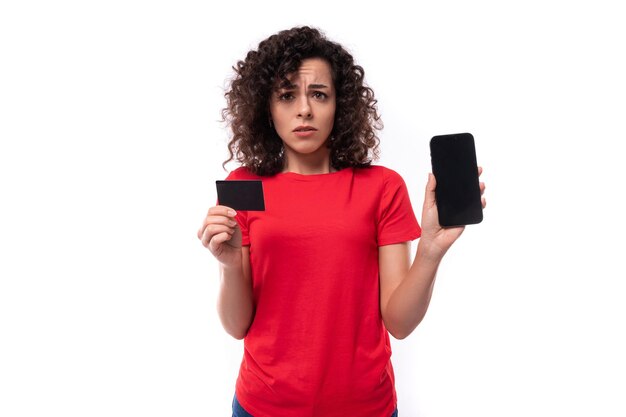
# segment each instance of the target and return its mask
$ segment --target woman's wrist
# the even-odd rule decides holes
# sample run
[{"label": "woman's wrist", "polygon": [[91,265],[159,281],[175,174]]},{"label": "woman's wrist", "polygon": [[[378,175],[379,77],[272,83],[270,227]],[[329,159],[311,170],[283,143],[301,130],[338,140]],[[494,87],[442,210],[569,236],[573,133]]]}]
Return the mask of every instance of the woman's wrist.
[{"label": "woman's wrist", "polygon": [[227,275],[229,276],[242,274],[243,270],[242,265],[241,258],[237,261],[226,263],[220,263],[220,267],[222,272],[222,275],[226,276]]},{"label": "woman's wrist", "polygon": [[431,239],[427,237],[422,236],[419,241],[416,254],[416,257],[422,261],[430,262],[436,264],[440,262],[447,251],[447,249],[442,248],[438,245]]}]

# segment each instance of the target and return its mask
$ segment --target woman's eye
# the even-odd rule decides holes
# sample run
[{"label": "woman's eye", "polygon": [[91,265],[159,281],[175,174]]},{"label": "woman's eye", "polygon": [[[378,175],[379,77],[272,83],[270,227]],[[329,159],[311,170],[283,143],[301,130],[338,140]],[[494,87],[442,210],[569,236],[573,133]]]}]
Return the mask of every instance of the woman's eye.
[{"label": "woman's eye", "polygon": [[293,94],[289,93],[285,93],[278,96],[279,100],[283,101],[287,101],[292,99],[293,98]]},{"label": "woman's eye", "polygon": [[321,92],[314,92],[313,95],[314,98],[319,99],[324,99],[328,96],[325,93]]}]

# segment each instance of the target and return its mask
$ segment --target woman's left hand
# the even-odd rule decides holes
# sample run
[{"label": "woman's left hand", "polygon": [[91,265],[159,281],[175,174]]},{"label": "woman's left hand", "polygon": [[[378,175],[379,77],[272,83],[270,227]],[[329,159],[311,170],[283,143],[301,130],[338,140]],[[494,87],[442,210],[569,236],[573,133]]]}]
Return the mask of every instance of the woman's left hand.
[{"label": "woman's left hand", "polygon": [[[437,207],[435,197],[436,180],[433,174],[429,174],[429,178],[426,187],[424,203],[422,213],[422,219],[421,223],[422,231],[422,235],[420,239],[420,244],[426,246],[425,248],[430,256],[437,258],[442,257],[451,246],[460,236],[464,230],[465,226],[451,227],[444,228],[439,224]],[[480,191],[482,196],[485,190],[485,184],[480,182]],[[482,207],[486,208],[486,201],[484,197],[481,197]],[[478,167],[479,178],[483,171],[482,167]]]}]

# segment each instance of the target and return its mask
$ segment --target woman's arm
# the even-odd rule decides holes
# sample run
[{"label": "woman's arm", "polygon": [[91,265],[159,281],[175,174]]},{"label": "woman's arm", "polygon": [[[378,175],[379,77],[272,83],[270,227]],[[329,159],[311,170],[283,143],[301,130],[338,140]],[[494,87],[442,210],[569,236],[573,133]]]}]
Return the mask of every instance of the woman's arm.
[{"label": "woman's arm", "polygon": [[410,242],[383,246],[379,248],[380,294],[381,313],[387,330],[397,339],[404,339],[416,328],[426,314],[430,301],[437,271],[441,258],[431,258],[427,256],[427,252],[420,243],[414,261],[410,264]]},{"label": "woman's arm", "polygon": [[235,217],[237,212],[226,206],[211,207],[198,232],[198,237],[202,243],[220,263],[220,288],[217,306],[219,317],[226,332],[238,339],[245,337],[254,315],[254,307],[248,246],[242,246],[242,233]]},{"label": "woman's arm", "polygon": [[[436,181],[431,173],[426,188],[422,216],[422,235],[420,239],[414,261],[410,264],[410,242],[381,246],[379,250],[380,300],[381,313],[387,330],[397,339],[402,339],[406,337],[414,330],[424,317],[429,306],[438,267],[444,255],[451,246],[460,236],[465,227],[442,228],[439,224],[435,196]],[[480,183],[481,195],[484,191],[485,187],[484,183]],[[487,206],[483,197],[482,206]],[[479,168],[479,176],[483,169]]]},{"label": "woman's arm", "polygon": [[252,285],[250,272],[249,253],[249,246],[241,246],[241,261],[238,266],[230,266],[220,265],[220,287],[217,306],[218,312],[222,325],[228,334],[237,339],[243,339],[245,336],[252,322],[254,315],[254,304],[252,292]]}]

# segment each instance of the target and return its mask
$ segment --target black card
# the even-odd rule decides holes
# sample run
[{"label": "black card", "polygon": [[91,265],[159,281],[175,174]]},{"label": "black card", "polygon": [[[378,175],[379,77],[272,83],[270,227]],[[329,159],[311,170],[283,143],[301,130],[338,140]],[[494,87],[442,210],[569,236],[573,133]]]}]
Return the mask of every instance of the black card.
[{"label": "black card", "polygon": [[435,193],[440,226],[456,226],[480,223],[483,218],[475,145],[473,136],[467,132],[462,134],[442,135],[433,137],[430,144],[432,168],[437,182]]},{"label": "black card", "polygon": [[219,205],[227,206],[235,210],[252,211],[264,211],[265,207],[262,184],[262,180],[218,180],[216,182]]}]

